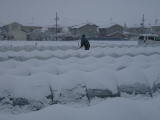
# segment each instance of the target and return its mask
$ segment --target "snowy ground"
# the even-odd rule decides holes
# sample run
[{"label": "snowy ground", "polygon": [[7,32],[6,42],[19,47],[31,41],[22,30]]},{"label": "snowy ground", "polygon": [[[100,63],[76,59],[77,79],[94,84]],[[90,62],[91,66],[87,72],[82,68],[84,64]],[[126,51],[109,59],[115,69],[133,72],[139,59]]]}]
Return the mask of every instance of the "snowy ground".
[{"label": "snowy ground", "polygon": [[[78,48],[78,42],[41,42],[1,41],[0,44],[0,120],[49,120],[53,119],[58,120],[83,120],[101,120],[105,119],[116,120],[160,120],[160,107],[159,103],[160,99],[159,93],[160,85],[160,46],[138,46],[136,41],[114,41],[110,42],[102,41],[91,41],[91,50],[87,51]],[[42,110],[35,112],[30,112],[40,109]],[[12,112],[14,114],[18,113],[18,115],[11,115]],[[25,112],[29,112],[31,113],[19,114]]]}]

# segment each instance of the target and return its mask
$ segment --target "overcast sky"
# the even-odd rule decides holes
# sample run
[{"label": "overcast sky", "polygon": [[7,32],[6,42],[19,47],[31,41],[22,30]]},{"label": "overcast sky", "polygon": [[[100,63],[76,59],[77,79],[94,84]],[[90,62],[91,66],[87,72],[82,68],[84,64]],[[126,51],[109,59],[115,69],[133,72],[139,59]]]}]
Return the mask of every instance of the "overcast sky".
[{"label": "overcast sky", "polygon": [[139,24],[142,18],[142,14],[145,14],[146,24],[150,24],[149,23],[153,24],[156,18],[160,20],[160,0],[0,0],[0,24],[5,24],[16,21],[23,24],[49,25],[55,24],[54,17],[55,19],[56,11],[57,11],[60,18],[59,24],[64,25],[72,25],[79,24],[87,22],[90,22],[95,23],[99,25],[108,25],[111,23],[118,23],[123,25],[125,23],[130,26],[132,25]]}]

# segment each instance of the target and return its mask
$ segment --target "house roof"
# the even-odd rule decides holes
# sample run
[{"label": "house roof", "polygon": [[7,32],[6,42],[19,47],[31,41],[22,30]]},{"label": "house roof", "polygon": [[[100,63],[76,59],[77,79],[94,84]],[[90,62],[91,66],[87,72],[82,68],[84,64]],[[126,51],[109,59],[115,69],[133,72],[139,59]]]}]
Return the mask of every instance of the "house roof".
[{"label": "house roof", "polygon": [[111,28],[117,26],[122,27],[124,27],[118,24],[113,24],[111,25],[101,25],[100,28]]},{"label": "house roof", "polygon": [[95,24],[91,23],[83,23],[81,24],[72,26],[71,28],[80,28],[87,25],[99,27]]},{"label": "house roof", "polygon": [[111,26],[108,28],[119,27],[124,27],[118,24],[116,24]]},{"label": "house roof", "polygon": [[141,36],[149,36],[158,37],[158,35],[156,34],[141,34]]},{"label": "house roof", "polygon": [[108,36],[113,36],[117,34],[124,35],[125,36],[123,33],[116,31],[117,32],[113,32],[107,35]]},{"label": "house roof", "polygon": [[23,25],[16,22],[12,22],[12,23],[5,25],[4,26],[14,25],[17,26],[21,26]]},{"label": "house roof", "polygon": [[152,28],[160,29],[160,26],[152,26]]}]

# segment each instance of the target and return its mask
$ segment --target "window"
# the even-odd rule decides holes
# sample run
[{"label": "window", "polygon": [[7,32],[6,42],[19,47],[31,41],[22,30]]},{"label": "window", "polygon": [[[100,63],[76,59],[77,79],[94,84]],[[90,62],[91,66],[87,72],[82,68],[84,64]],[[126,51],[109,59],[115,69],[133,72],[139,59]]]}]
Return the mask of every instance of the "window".
[{"label": "window", "polygon": [[156,41],[160,41],[160,37],[156,37],[155,41],[156,39]]},{"label": "window", "polygon": [[139,38],[140,40],[144,40],[144,36],[140,36]]},{"label": "window", "polygon": [[155,40],[155,37],[154,36],[150,36],[149,35],[148,40]]}]

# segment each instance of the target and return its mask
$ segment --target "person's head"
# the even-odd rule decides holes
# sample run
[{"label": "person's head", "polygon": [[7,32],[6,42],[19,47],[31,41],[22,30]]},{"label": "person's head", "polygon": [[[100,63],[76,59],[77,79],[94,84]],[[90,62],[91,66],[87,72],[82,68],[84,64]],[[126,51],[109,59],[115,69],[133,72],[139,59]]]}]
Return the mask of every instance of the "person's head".
[{"label": "person's head", "polygon": [[85,38],[86,37],[84,33],[82,36],[82,38]]}]

